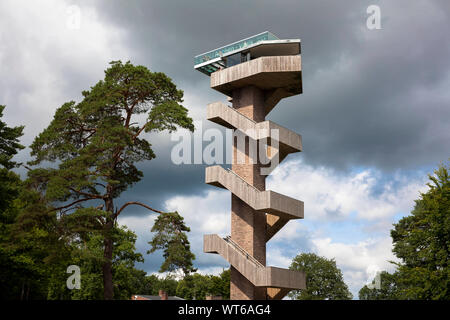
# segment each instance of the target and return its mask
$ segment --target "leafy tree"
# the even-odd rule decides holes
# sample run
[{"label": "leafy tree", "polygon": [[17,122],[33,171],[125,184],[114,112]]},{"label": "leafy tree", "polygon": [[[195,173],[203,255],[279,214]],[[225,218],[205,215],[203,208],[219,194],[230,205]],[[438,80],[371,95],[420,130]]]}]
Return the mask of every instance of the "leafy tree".
[{"label": "leafy tree", "polygon": [[[19,139],[23,134],[24,126],[12,127],[8,127],[6,123],[0,120],[0,165],[6,169],[10,169],[18,165],[16,162],[12,161],[13,156],[17,154],[19,150],[25,148],[19,143]],[[0,104],[0,118],[4,117],[3,116],[3,112],[6,106]]]},{"label": "leafy tree", "polygon": [[[144,132],[160,132],[164,130],[173,131],[180,127],[193,131],[194,126],[186,108],[181,105],[183,94],[164,73],[150,72],[145,66],[135,66],[128,62],[114,61],[105,72],[105,77],[89,90],[82,92],[84,98],[80,103],[68,102],[57,109],[50,125],[36,138],[31,146],[33,159],[29,165],[42,165],[44,161],[54,162],[53,167],[36,169],[29,171],[29,180],[43,191],[47,200],[61,216],[74,218],[66,220],[66,226],[83,231],[95,230],[102,235],[104,255],[102,266],[104,299],[112,299],[114,295],[113,276],[113,230],[116,219],[124,209],[131,205],[138,205],[158,213],[162,213],[145,204],[134,201],[126,202],[119,207],[115,207],[115,200],[127,189],[142,178],[143,174],[134,165],[139,162],[156,158],[149,142],[141,137]],[[143,115],[147,116],[145,123],[140,125],[136,118]]]},{"label": "leafy tree", "polygon": [[10,170],[18,165],[16,162],[12,161],[13,156],[17,154],[19,150],[25,148],[19,143],[19,139],[23,134],[24,126],[14,127],[9,127],[6,123],[1,120],[5,106],[0,105],[0,196],[0,214],[2,214],[1,218],[8,219],[7,217],[3,216],[8,208],[12,205],[12,201],[18,197],[20,190],[20,179],[18,175]]},{"label": "leafy tree", "polygon": [[[50,285],[49,299],[59,299],[64,298],[78,300],[95,300],[102,299],[103,295],[103,290],[102,267],[104,258],[103,251],[103,242],[102,235],[95,232],[91,232],[82,238],[75,239],[71,244],[73,249],[71,252],[71,263],[80,266],[81,282],[81,288],[71,290],[67,289],[66,284],[67,275],[64,268],[58,276],[54,277],[54,281]],[[112,237],[114,245],[112,265],[115,296],[116,299],[130,299],[131,295],[142,290],[145,279],[145,272],[134,267],[136,262],[143,262],[143,258],[141,254],[135,252],[135,244],[137,237],[135,233],[129,230],[124,226],[119,227],[114,227],[112,231]]]},{"label": "leafy tree", "polygon": [[[370,288],[365,285],[360,290],[358,295],[360,300],[396,300],[399,298],[398,295],[397,274],[391,274],[385,271],[380,273],[380,289],[374,288]],[[375,280],[373,280],[372,284],[375,284]]]},{"label": "leafy tree", "polygon": [[[41,194],[24,183],[23,188],[19,197],[15,202],[16,212],[15,222],[10,227],[10,232],[8,246],[14,260],[22,264],[22,271],[14,277],[14,281],[20,284],[22,288],[21,299],[47,299],[49,288],[51,281],[56,275],[63,275],[60,279],[60,283],[65,285],[67,276],[65,273],[70,258],[71,250],[69,239],[65,238],[59,230],[55,212],[49,212],[49,208]],[[60,296],[61,299],[68,298],[67,296]]]},{"label": "leafy tree", "polygon": [[295,290],[288,294],[290,297],[298,300],[323,300],[327,299],[332,300],[342,300],[351,299],[352,295],[349,290],[343,279],[343,276],[334,259],[327,259],[312,253],[302,253],[294,258],[289,268],[293,270],[306,272],[306,289],[302,290]]},{"label": "leafy tree", "polygon": [[176,292],[177,296],[181,297],[185,299],[194,300],[205,300],[206,295],[210,293],[211,284],[209,276],[205,276],[197,273],[193,273],[195,274],[185,276],[183,280],[179,281]]},{"label": "leafy tree", "polygon": [[190,228],[185,225],[183,217],[176,212],[169,213],[161,213],[157,218],[151,231],[156,233],[150,242],[151,248],[147,253],[152,253],[157,250],[162,249],[165,260],[161,266],[160,272],[171,272],[181,268],[186,275],[197,270],[193,266],[193,260],[195,259],[195,255],[190,250],[190,245],[186,233],[190,231]]},{"label": "leafy tree", "polygon": [[410,215],[401,219],[391,231],[394,246],[393,251],[396,256],[401,259],[401,263],[397,264],[398,268],[396,275],[396,280],[399,287],[399,294],[402,299],[439,299],[446,300],[450,299],[450,270],[449,266],[450,228],[450,181],[448,167],[442,165],[435,171],[433,176],[429,176],[430,182],[428,183],[429,189],[426,193],[422,193],[420,198],[415,201],[415,206]]},{"label": "leafy tree", "polygon": [[222,299],[227,300],[230,298],[230,269],[226,269],[218,276],[213,276],[211,277],[212,285],[210,290],[210,294],[223,296],[222,297]]},{"label": "leafy tree", "polygon": [[[24,126],[9,128],[5,122],[0,121],[0,293],[2,299],[45,299],[47,295],[47,287],[50,276],[58,269],[67,252],[62,241],[58,237],[56,226],[56,217],[54,213],[48,213],[48,207],[38,191],[34,190],[20,179],[18,175],[11,170],[20,165],[11,159],[19,150],[24,148],[19,142]],[[5,106],[0,106],[0,118],[3,114]]]},{"label": "leafy tree", "polygon": [[185,276],[182,280],[178,282],[178,286],[176,290],[176,295],[185,299],[189,299],[204,300],[206,297],[206,295],[221,295],[223,299],[229,299],[230,275],[230,270],[228,269],[222,272],[219,276],[207,275],[202,275],[197,273]]},{"label": "leafy tree", "polygon": [[[19,176],[11,170],[19,165],[11,159],[24,147],[19,142],[24,126],[10,127],[4,122],[0,120],[0,298],[5,299],[28,299],[45,297],[42,282],[45,272],[42,262],[43,256],[43,249],[38,247],[45,231],[41,226],[35,224],[28,234],[26,239],[17,240],[17,235],[21,231],[15,229],[15,222],[21,211],[21,207],[26,206],[29,202],[20,203],[19,199],[24,190],[24,186]],[[6,106],[0,105],[0,119]]]},{"label": "leafy tree", "polygon": [[146,276],[145,281],[145,287],[141,294],[154,295],[158,295],[160,290],[164,290],[170,296],[176,296],[176,290],[178,285],[178,281],[171,275],[167,275],[165,278],[161,278],[154,274],[150,275],[151,276]]},{"label": "leafy tree", "polygon": [[[42,250],[38,250],[37,244],[42,237],[45,231],[35,225],[26,232],[26,238],[20,238],[15,229],[15,222],[20,212],[18,204],[18,194],[22,191],[23,185],[19,177],[12,172],[6,172],[7,175],[1,177],[0,184],[10,191],[14,191],[8,193],[9,198],[6,204],[0,212],[0,295],[1,299],[22,299],[20,300],[39,298],[45,298],[44,287],[40,285],[45,277],[45,271],[42,264]],[[8,170],[1,168],[0,172],[4,172]],[[15,196],[11,196],[14,192]]]}]

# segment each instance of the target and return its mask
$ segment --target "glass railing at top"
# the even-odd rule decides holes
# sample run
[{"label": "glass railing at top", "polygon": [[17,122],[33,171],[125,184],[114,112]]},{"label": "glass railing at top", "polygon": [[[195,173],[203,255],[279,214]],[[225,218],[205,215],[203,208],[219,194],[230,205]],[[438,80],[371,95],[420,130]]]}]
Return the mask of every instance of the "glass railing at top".
[{"label": "glass railing at top", "polygon": [[260,34],[250,37],[216,49],[197,56],[193,59],[196,66],[197,65],[205,62],[225,55],[230,52],[235,51],[242,50],[248,47],[263,41],[272,40],[279,40],[279,38],[267,31]]}]

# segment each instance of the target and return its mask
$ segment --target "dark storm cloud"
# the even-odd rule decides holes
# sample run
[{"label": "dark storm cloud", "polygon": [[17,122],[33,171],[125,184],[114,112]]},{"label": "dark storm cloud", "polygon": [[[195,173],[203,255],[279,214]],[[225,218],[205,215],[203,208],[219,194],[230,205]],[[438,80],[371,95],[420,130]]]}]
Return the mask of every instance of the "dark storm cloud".
[{"label": "dark storm cloud", "polygon": [[[260,1],[175,1],[171,0],[133,1],[77,1],[83,12],[92,6],[96,6],[98,19],[106,26],[111,26],[109,36],[130,52],[128,57],[133,63],[147,65],[152,71],[164,71],[185,91],[186,105],[197,120],[205,120],[206,104],[225,97],[209,88],[209,78],[193,69],[193,56],[203,52],[265,30],[271,31],[282,38],[302,38],[303,94],[283,101],[269,115],[270,119],[303,135],[304,152],[287,158],[303,157],[308,164],[345,169],[351,167],[375,167],[386,172],[402,168],[432,167],[449,156],[450,144],[448,121],[450,117],[449,71],[450,41],[446,32],[450,26],[450,6],[448,1]],[[105,57],[102,65],[96,65],[94,73],[91,58],[84,65],[67,63],[64,51],[76,51],[76,46],[47,48],[41,44],[39,54],[47,65],[40,70],[30,70],[21,67],[18,58],[26,54],[25,44],[45,42],[53,35],[42,34],[40,40],[21,35],[19,30],[12,29],[1,38],[8,44],[7,50],[2,50],[2,62],[10,76],[2,77],[0,93],[9,106],[7,112],[20,124],[20,114],[33,112],[42,116],[42,108],[29,110],[28,100],[22,98],[36,91],[36,84],[25,76],[50,68],[55,77],[47,82],[52,85],[54,108],[66,101],[79,99],[80,91],[86,89],[100,79],[109,59]],[[195,194],[213,187],[204,186],[204,165],[175,166],[170,160],[170,147],[174,145],[166,137],[151,137],[157,155],[156,159],[139,165],[144,172],[144,179],[124,195],[123,199],[136,198],[162,208],[166,199],[176,194]],[[373,3],[380,5],[382,18],[382,30],[369,31],[366,27],[366,7]],[[37,131],[26,126],[25,144],[29,144]],[[52,114],[47,114],[45,120],[30,125],[42,129],[51,119]],[[20,161],[26,161],[27,154],[22,153]],[[8,111],[13,106],[18,112]]]},{"label": "dark storm cloud", "polygon": [[[195,135],[184,130],[183,137],[176,141],[170,141],[168,134],[153,133],[144,137],[152,143],[152,148],[156,154],[156,158],[150,161],[145,161],[137,164],[138,169],[142,171],[144,175],[143,179],[123,194],[118,201],[121,203],[128,201],[140,201],[147,204],[156,209],[165,210],[165,201],[170,198],[179,195],[197,195],[204,194],[209,190],[218,190],[214,187],[205,185],[205,168],[209,165],[205,164],[194,164],[194,143],[191,144],[191,157],[188,159],[189,163],[174,164],[171,158],[172,148],[183,141],[184,139],[193,141]],[[127,210],[126,215],[144,215],[148,214],[146,209],[139,207],[135,207]],[[199,132],[203,132],[211,128],[213,125],[205,121],[199,122],[195,121],[196,128]],[[228,161],[226,153],[227,151],[224,143],[223,154],[222,158],[224,162]],[[202,141],[202,150],[211,142],[207,141]],[[225,163],[224,167],[230,166]],[[221,130],[224,136],[224,130]]]},{"label": "dark storm cloud", "polygon": [[[356,43],[354,39],[348,36],[347,31],[360,25],[365,25],[365,6],[358,1],[348,1],[345,6],[335,1],[320,2],[308,1],[242,1],[238,0],[226,1],[116,1],[103,0],[98,7],[102,18],[126,28],[128,32],[128,45],[135,50],[135,58],[145,62],[153,69],[163,70],[180,81],[208,83],[204,75],[193,71],[193,56],[248,36],[268,30],[283,38],[301,38],[314,52],[309,62],[314,68],[324,67],[341,54],[342,50],[351,50]],[[354,12],[361,13],[360,17],[354,15]],[[202,86],[201,91],[207,91]]]},{"label": "dark storm cloud", "polygon": [[[302,38],[304,94],[281,102],[268,117],[303,135],[305,151],[302,155],[310,164],[346,168],[353,166],[372,166],[389,171],[401,168],[413,168],[419,166],[434,166],[449,156],[450,144],[450,132],[447,123],[450,118],[450,97],[448,93],[450,62],[450,41],[446,32],[450,28],[449,3],[442,1],[209,1],[107,1],[100,4],[101,18],[117,24],[127,29],[127,44],[134,50],[136,60],[155,70],[167,72],[187,94],[203,97],[198,99],[206,105],[194,107],[203,109],[213,96],[208,86],[208,78],[193,70],[193,57],[197,54],[268,29],[282,38]],[[366,29],[367,7],[371,4],[377,4],[381,7],[382,30],[370,30]]]},{"label": "dark storm cloud", "polygon": [[[153,160],[144,165],[139,166],[144,174],[143,180],[124,193],[118,201],[118,203],[129,201],[140,201],[147,204],[153,208],[161,210],[165,210],[165,201],[169,198],[180,194],[187,195],[198,195],[205,191],[205,187],[204,178],[205,165],[175,165],[170,162],[170,158],[165,160]],[[147,209],[136,207],[131,207],[123,214],[130,215],[144,215],[148,214]]]}]

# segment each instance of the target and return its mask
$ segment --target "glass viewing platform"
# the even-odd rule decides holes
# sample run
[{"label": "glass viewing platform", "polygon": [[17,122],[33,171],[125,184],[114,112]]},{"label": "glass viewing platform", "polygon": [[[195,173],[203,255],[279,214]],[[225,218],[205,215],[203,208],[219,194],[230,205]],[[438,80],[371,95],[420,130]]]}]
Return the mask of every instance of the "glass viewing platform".
[{"label": "glass viewing platform", "polygon": [[[205,53],[195,56],[194,61],[194,68],[209,76],[212,73],[218,70],[225,68],[256,58],[257,56],[270,55],[283,55],[300,54],[300,39],[282,40],[267,31],[247,38]],[[256,51],[256,48],[261,46],[266,46],[264,52],[261,50]],[[284,46],[287,44],[291,46]]]}]

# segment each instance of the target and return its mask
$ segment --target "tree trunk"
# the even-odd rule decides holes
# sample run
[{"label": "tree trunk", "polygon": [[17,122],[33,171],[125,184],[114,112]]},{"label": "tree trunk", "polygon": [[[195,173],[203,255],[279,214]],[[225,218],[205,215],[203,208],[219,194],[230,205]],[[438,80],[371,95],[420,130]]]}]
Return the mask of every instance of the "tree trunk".
[{"label": "tree trunk", "polygon": [[[105,227],[104,234],[104,260],[102,268],[103,273],[104,295],[104,300],[112,300],[114,296],[113,284],[112,273],[112,262],[113,246],[113,242],[112,238],[111,231],[114,225],[113,217],[108,217]],[[112,199],[108,199],[105,203],[106,210],[112,215],[113,213],[113,208],[114,208]]]},{"label": "tree trunk", "polygon": [[27,302],[29,300],[30,286],[28,281],[27,285],[26,298]]},{"label": "tree trunk", "polygon": [[112,268],[112,256],[113,242],[110,236],[106,234],[104,241],[104,260],[102,269],[103,271],[104,296],[104,300],[112,300],[114,293],[113,289]]}]

